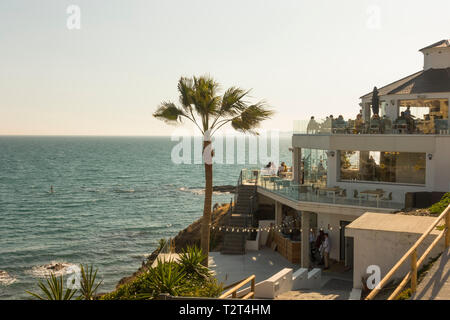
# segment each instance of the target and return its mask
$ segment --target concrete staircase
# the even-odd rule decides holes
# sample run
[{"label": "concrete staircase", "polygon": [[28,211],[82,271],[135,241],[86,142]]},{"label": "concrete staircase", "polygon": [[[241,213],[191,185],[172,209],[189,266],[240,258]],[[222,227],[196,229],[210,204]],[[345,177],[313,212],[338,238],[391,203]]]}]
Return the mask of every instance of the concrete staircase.
[{"label": "concrete staircase", "polygon": [[232,212],[227,218],[225,223],[229,230],[228,232],[225,231],[222,249],[221,250],[221,254],[245,254],[246,240],[248,236],[248,233],[238,232],[233,232],[229,229],[234,228],[241,228],[250,226],[251,222],[251,215],[249,215],[250,207],[252,201],[251,197],[255,194],[255,186],[241,185],[237,189],[237,199]]}]

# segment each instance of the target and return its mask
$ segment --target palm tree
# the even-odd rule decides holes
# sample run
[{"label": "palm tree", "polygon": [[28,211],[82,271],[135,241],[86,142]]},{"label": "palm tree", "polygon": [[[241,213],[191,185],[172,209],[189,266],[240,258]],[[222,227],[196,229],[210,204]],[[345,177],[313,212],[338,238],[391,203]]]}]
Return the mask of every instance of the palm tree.
[{"label": "palm tree", "polygon": [[208,266],[209,243],[212,199],[212,186],[213,182],[212,165],[213,150],[211,144],[211,139],[215,132],[229,123],[235,130],[246,133],[257,134],[255,130],[263,120],[269,119],[273,113],[262,101],[250,105],[245,99],[250,91],[235,87],[228,88],[222,96],[218,94],[219,84],[209,76],[194,77],[192,78],[181,77],[178,83],[179,98],[180,106],[169,101],[161,103],[153,116],[168,123],[177,124],[181,123],[185,120],[191,121],[199,129],[203,136],[203,158],[205,170],[205,195],[201,234],[201,249],[206,255],[203,265]]}]

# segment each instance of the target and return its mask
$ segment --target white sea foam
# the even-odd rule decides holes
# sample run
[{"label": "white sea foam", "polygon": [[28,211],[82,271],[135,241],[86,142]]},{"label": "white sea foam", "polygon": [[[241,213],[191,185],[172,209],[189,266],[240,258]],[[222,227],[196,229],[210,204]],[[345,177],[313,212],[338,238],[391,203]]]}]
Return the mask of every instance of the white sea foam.
[{"label": "white sea foam", "polygon": [[0,284],[3,285],[8,286],[16,282],[17,280],[15,277],[11,276],[8,272],[1,270],[0,271]]},{"label": "white sea foam", "polygon": [[[204,189],[192,188],[186,188],[182,187],[178,189],[180,190],[180,191],[193,193],[197,195],[203,195],[205,194],[205,190]],[[213,191],[213,195],[226,195],[231,193],[229,192],[225,192]]]},{"label": "white sea foam", "polygon": [[43,278],[48,277],[52,274],[56,275],[54,276],[59,276],[69,274],[73,272],[73,268],[70,268],[78,265],[65,262],[63,262],[53,261],[50,263],[45,265],[35,266],[31,269],[26,272],[36,277]]}]

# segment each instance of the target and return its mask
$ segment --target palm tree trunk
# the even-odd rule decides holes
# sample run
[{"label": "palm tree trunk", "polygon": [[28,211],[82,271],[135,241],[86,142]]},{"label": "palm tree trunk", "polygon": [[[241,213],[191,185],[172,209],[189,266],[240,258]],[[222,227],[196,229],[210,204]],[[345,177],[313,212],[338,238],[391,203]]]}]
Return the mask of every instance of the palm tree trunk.
[{"label": "palm tree trunk", "polygon": [[208,267],[209,246],[210,240],[210,228],[211,218],[212,196],[213,173],[212,168],[212,163],[211,146],[211,141],[204,141],[203,146],[205,173],[205,191],[204,206],[202,223],[201,236],[201,246],[202,252],[206,255],[206,259],[202,262],[204,266]]}]

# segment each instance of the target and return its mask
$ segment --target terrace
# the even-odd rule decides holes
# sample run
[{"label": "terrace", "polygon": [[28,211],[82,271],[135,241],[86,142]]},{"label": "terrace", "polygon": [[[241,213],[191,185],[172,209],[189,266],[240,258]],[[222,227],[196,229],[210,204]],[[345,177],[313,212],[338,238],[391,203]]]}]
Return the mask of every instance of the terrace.
[{"label": "terrace", "polygon": [[309,183],[299,184],[294,181],[292,177],[292,172],[285,173],[279,177],[275,172],[269,172],[268,170],[252,169],[242,169],[242,180],[244,184],[256,184],[260,189],[290,200],[309,203],[315,203],[370,208],[375,208],[397,210],[404,208],[404,203],[393,201],[392,193],[379,188],[373,190],[357,183],[350,183],[351,188],[346,188],[338,186],[327,187],[325,181],[319,177],[315,183]]},{"label": "terrace", "polygon": [[370,116],[371,106],[367,104],[364,109],[365,116],[361,113],[357,115],[356,119],[350,119],[346,120],[341,116],[334,118],[331,116],[321,120],[317,120],[313,117],[309,120],[298,120],[294,121],[294,134],[319,135],[342,134],[416,134],[449,135],[449,129],[448,110],[449,106],[448,99],[439,99],[420,99],[398,100],[397,106],[392,106],[382,100],[377,114]]}]

